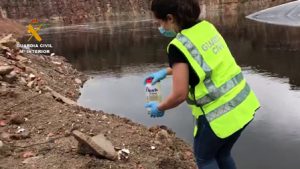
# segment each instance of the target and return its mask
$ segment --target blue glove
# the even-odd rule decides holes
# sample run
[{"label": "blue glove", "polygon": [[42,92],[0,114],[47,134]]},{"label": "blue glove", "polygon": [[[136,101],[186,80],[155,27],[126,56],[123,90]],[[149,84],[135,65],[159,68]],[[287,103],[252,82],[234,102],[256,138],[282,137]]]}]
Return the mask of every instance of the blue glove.
[{"label": "blue glove", "polygon": [[164,115],[164,111],[162,111],[158,110],[158,103],[156,102],[150,102],[146,104],[145,103],[145,108],[149,108],[150,110],[149,115],[150,113],[150,117],[154,118],[159,117],[163,117]]},{"label": "blue glove", "polygon": [[152,85],[154,85],[161,80],[164,80],[162,79],[166,78],[167,74],[167,69],[163,69],[159,71],[151,74],[145,78],[144,82],[144,86],[146,84],[146,80],[150,78],[153,78],[152,83]]}]

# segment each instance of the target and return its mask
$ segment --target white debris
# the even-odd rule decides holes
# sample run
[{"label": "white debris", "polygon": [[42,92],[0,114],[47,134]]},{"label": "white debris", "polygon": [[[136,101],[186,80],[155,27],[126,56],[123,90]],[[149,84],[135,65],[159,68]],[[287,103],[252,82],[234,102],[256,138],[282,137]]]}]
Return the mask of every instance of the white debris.
[{"label": "white debris", "polygon": [[151,149],[154,150],[157,148],[155,146],[151,146]]},{"label": "white debris", "polygon": [[76,83],[81,85],[82,83],[82,81],[80,79],[76,78],[75,77],[75,81]]},{"label": "white debris", "polygon": [[106,120],[108,117],[105,115],[104,114],[101,118],[101,120]]},{"label": "white debris", "polygon": [[124,149],[126,148],[119,150],[118,153],[118,159],[121,160],[125,160],[129,159],[129,155],[130,153],[129,149]]},{"label": "white debris", "polygon": [[25,131],[25,129],[20,127],[19,125],[18,128],[17,133],[21,133]]},{"label": "white debris", "polygon": [[53,64],[61,66],[59,65],[63,65],[62,64],[61,62],[52,61]]},{"label": "white debris", "polygon": [[36,78],[36,76],[35,75],[31,73],[29,76],[30,79],[32,80]]}]

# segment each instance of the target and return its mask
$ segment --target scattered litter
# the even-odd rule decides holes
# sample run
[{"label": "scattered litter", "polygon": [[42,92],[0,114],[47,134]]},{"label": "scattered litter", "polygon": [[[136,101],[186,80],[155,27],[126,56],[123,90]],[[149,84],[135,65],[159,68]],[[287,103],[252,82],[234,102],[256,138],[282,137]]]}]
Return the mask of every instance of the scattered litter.
[{"label": "scattered litter", "polygon": [[151,149],[154,150],[157,148],[155,146],[151,146]]},{"label": "scattered litter", "polygon": [[53,64],[61,66],[59,65],[63,65],[62,64],[61,62],[52,61]]},{"label": "scattered litter", "polygon": [[18,129],[16,133],[21,133],[25,131],[25,129],[20,127],[19,125],[18,128],[16,129]]},{"label": "scattered litter", "polygon": [[129,158],[130,151],[129,150],[124,148],[124,149],[119,150],[118,153],[118,159],[121,160],[128,160]]}]

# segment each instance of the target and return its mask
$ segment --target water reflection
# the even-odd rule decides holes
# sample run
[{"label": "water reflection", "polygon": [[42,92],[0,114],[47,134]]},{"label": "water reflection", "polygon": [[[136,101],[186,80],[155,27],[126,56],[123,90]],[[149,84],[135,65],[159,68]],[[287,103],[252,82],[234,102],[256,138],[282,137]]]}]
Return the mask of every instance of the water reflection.
[{"label": "water reflection", "polygon": [[131,67],[132,66],[148,63],[164,63],[168,60],[164,56],[164,48],[168,41],[168,40],[160,36],[157,31],[153,22],[146,21],[144,22],[132,22],[108,23],[89,25],[89,29],[82,31],[83,27],[75,28],[71,32],[62,30],[52,29],[43,36],[46,42],[53,44],[55,53],[65,56],[75,65],[75,67],[82,71],[104,71],[113,72],[119,74],[122,68],[127,66]]},{"label": "water reflection", "polygon": [[219,17],[212,19],[216,24],[232,50],[232,52],[239,64],[243,66],[249,66],[259,72],[267,73],[268,75],[282,78],[283,77],[289,78],[289,82],[293,91],[299,89],[300,83],[300,77],[297,72],[300,72],[300,62],[299,58],[300,50],[300,28],[269,25],[245,19],[240,15],[228,18],[221,18]]},{"label": "water reflection", "polygon": [[[117,74],[121,76],[124,67],[131,67],[148,64],[165,64],[167,61],[165,48],[170,40],[160,36],[154,23],[150,21],[145,21],[141,22],[123,22],[111,23],[107,22],[99,24],[88,25],[66,30],[62,29],[50,29],[43,35],[44,43],[49,43],[53,44],[55,53],[66,56],[75,67],[82,71],[96,72],[101,71],[113,73]],[[292,28],[280,26],[267,25],[244,19],[241,15],[236,17],[224,18],[218,17],[210,18],[211,21],[215,23],[227,41],[231,49],[239,64],[243,66],[248,66],[261,72],[268,72],[270,76],[283,77],[288,77],[292,90],[299,89],[300,83],[300,76],[296,74],[300,71],[300,60],[298,59],[300,51],[300,28]]]}]

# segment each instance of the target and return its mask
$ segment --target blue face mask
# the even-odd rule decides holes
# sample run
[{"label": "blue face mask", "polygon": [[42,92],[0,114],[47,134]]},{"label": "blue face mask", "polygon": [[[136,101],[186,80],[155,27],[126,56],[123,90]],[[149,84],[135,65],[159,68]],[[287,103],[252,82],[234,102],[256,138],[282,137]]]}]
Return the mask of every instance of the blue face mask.
[{"label": "blue face mask", "polygon": [[166,37],[174,37],[178,34],[177,33],[173,31],[169,31],[167,30],[161,26],[158,28],[161,34]]}]

